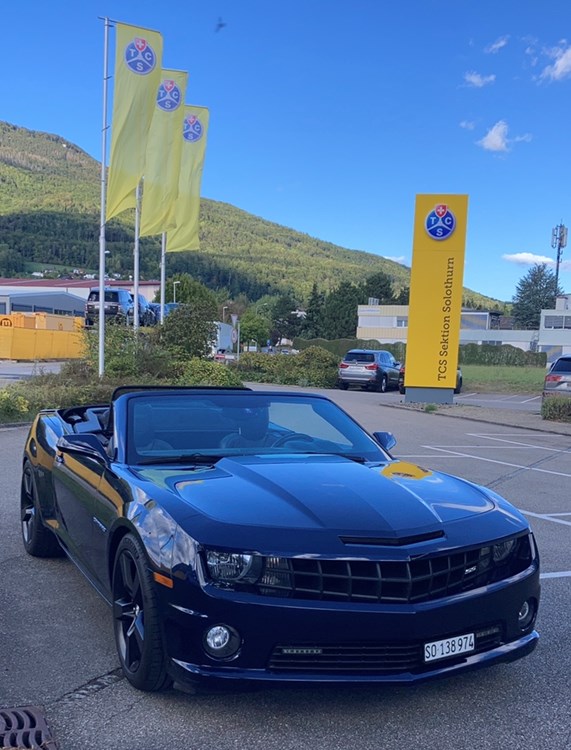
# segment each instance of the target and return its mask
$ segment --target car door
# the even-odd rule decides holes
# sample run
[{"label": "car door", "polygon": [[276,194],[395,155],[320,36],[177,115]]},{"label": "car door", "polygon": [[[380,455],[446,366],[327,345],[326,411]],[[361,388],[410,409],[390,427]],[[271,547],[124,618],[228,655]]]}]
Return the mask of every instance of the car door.
[{"label": "car door", "polygon": [[90,567],[93,527],[93,511],[104,467],[96,458],[88,455],[64,452],[56,447],[52,472],[54,490],[56,502],[56,514],[60,527],[59,532],[64,543],[72,556],[84,565]]}]

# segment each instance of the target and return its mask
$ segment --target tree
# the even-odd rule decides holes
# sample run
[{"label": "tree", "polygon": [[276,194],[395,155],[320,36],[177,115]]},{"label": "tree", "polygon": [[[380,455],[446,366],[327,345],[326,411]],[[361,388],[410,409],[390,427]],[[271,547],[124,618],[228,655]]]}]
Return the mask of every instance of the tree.
[{"label": "tree", "polygon": [[302,320],[296,313],[297,305],[294,299],[288,295],[281,295],[275,302],[272,309],[272,328],[271,337],[273,341],[279,344],[283,338],[292,340],[300,331]]},{"label": "tree", "polygon": [[250,341],[254,341],[259,345],[265,346],[269,337],[270,329],[268,318],[257,313],[254,307],[250,307],[240,318],[240,334],[242,343],[248,345]]},{"label": "tree", "polygon": [[301,334],[304,338],[309,339],[320,337],[322,335],[323,323],[323,313],[325,301],[325,295],[318,290],[316,282],[314,284],[308,302],[305,319],[302,325]]},{"label": "tree", "polygon": [[[214,293],[201,283],[195,280],[189,274],[181,274],[174,278],[167,281],[165,293],[166,297],[166,301],[173,301],[174,295],[174,281],[178,282],[176,286],[176,302],[188,304],[201,302],[205,308],[210,310],[210,320],[216,320],[218,307],[216,297]],[[160,292],[157,292],[155,296],[155,302],[160,302]]]},{"label": "tree", "polygon": [[157,333],[160,343],[173,354],[178,357],[203,357],[210,353],[216,339],[216,325],[211,304],[205,299],[196,299],[177,308],[168,315]]},{"label": "tree", "polygon": [[380,271],[367,278],[361,287],[363,291],[361,304],[367,304],[369,298],[374,298],[379,300],[379,305],[395,304],[395,298],[391,278],[385,272]]},{"label": "tree", "polygon": [[331,292],[326,298],[323,311],[323,337],[330,339],[355,337],[358,320],[357,310],[362,298],[362,288],[355,286],[348,282],[342,282],[339,287]]},{"label": "tree", "polygon": [[541,313],[541,309],[554,309],[556,295],[562,294],[562,288],[556,288],[555,273],[544,264],[533,265],[523,278],[518,282],[513,300],[512,314],[517,327],[525,329],[539,329]]}]

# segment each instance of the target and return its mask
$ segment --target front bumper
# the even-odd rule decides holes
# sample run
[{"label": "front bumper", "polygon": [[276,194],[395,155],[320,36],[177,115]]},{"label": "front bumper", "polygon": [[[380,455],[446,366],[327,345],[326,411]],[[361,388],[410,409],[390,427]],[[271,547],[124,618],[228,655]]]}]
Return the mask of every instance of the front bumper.
[{"label": "front bumper", "polygon": [[[449,598],[412,605],[383,605],[317,602],[270,598],[220,591],[210,586],[194,591],[193,605],[184,604],[177,595],[163,606],[165,638],[172,677],[180,682],[201,678],[290,682],[353,682],[412,683],[521,658],[534,650],[539,637],[532,624],[524,631],[519,628],[517,616],[523,602],[532,599],[536,608],[539,601],[539,569],[535,565],[514,579]],[[202,645],[206,630],[216,624],[226,624],[241,636],[241,648],[234,657],[223,661],[208,656]],[[476,652],[424,664],[424,643],[468,633],[476,633]],[[294,654],[293,658],[281,658],[284,652]]]}]

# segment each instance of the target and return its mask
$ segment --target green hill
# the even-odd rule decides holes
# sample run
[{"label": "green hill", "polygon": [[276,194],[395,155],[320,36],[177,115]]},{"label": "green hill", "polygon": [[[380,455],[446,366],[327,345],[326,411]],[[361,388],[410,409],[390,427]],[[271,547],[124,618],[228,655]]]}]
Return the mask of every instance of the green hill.
[{"label": "green hill", "polygon": [[[76,146],[56,135],[35,132],[0,121],[0,243],[17,252],[28,263],[90,269],[98,268],[100,164]],[[370,253],[346,249],[260,218],[225,203],[202,199],[200,224],[201,251],[168,254],[168,274],[188,272],[212,288],[226,287],[232,295],[246,293],[252,300],[266,293],[291,292],[300,300],[307,299],[314,281],[322,291],[328,292],[342,281],[359,282],[381,270],[392,278],[396,289],[408,285],[410,272],[407,267]],[[132,268],[133,213],[127,212],[107,225],[108,271],[128,275]],[[159,272],[160,238],[144,238],[141,242],[141,275],[145,278],[158,278]],[[473,305],[494,306],[499,302],[466,289],[465,296]]]}]

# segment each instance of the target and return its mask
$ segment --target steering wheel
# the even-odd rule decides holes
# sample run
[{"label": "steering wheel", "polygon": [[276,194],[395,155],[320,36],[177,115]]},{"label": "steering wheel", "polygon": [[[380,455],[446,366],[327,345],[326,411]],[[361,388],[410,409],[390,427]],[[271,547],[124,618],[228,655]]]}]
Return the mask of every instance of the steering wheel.
[{"label": "steering wheel", "polygon": [[314,443],[314,438],[304,433],[292,432],[279,437],[273,444],[272,447],[280,447],[286,445],[288,442],[298,440],[296,441],[309,442]]}]

